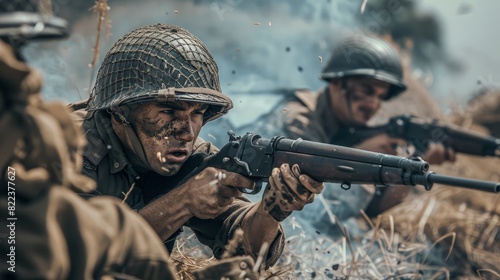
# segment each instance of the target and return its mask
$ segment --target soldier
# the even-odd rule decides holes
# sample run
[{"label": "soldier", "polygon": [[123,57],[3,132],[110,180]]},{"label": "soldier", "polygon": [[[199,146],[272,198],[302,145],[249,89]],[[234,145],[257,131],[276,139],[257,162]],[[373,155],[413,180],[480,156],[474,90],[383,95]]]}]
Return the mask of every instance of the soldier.
[{"label": "soldier", "polygon": [[[154,229],[170,251],[183,226],[188,226],[195,232],[199,240],[210,247],[216,257],[220,258],[228,241],[238,227],[244,230],[243,244],[238,252],[256,256],[264,243],[269,245],[267,265],[275,263],[283,250],[284,236],[279,223],[293,211],[302,209],[305,204],[312,201],[315,193],[319,193],[323,185],[300,173],[297,168],[284,165],[279,169],[275,169],[262,201],[254,204],[244,198],[238,188],[253,189],[254,182],[243,176],[228,171],[207,168],[178,186],[173,183],[197,166],[188,162],[194,153],[212,154],[218,150],[198,137],[201,127],[206,123],[219,117],[232,108],[232,101],[221,92],[217,65],[203,43],[191,33],[180,27],[163,24],[157,24],[136,29],[118,40],[105,57],[97,76],[97,81],[87,107],[76,112],[89,143],[84,153],[84,164],[83,173],[97,181],[97,189],[93,194],[119,197],[139,213]],[[283,195],[286,199],[277,200],[276,195]]]},{"label": "soldier", "polygon": [[45,38],[61,38],[67,35],[65,21],[50,14],[42,1],[20,1],[0,1],[0,128],[3,133],[0,157],[0,181],[4,190],[0,195],[0,207],[7,216],[7,235],[1,234],[0,251],[8,257],[0,263],[0,279],[101,279],[108,278],[131,279],[176,279],[175,275],[161,242],[146,222],[117,199],[97,198],[85,201],[73,191],[88,191],[96,187],[93,181],[79,173],[82,167],[81,153],[85,144],[84,136],[74,124],[63,103],[43,102],[40,95],[42,80],[39,73],[20,60],[20,47],[30,40]]},{"label": "soldier", "polygon": [[[406,89],[400,58],[397,52],[390,44],[379,38],[370,36],[355,36],[346,39],[339,44],[320,76],[328,85],[318,93],[312,93],[306,90],[299,90],[250,127],[245,127],[244,131],[255,131],[268,137],[275,135],[283,135],[291,139],[301,138],[305,140],[334,144],[339,131],[346,128],[366,125],[378,111],[382,103],[399,95]],[[401,202],[410,188],[394,187],[380,188],[376,193],[372,186],[354,186],[347,192],[330,186],[322,193],[325,198],[341,201],[332,206],[332,210],[341,220],[359,215],[359,209],[364,209],[372,216]],[[386,134],[378,134],[352,147],[387,154],[396,154],[398,145],[407,145],[403,139],[393,138]],[[426,154],[422,156],[428,162],[438,164],[446,160],[454,161],[454,152],[440,144],[430,143]],[[312,212],[321,211],[322,206],[318,204],[318,209],[302,212]],[[319,215],[315,215],[309,219],[317,219]]]}]

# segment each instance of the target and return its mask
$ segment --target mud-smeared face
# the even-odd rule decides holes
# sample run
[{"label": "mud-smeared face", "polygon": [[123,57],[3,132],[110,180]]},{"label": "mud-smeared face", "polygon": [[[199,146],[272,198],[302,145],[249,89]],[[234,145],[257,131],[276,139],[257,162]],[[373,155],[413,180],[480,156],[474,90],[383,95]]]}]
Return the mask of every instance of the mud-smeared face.
[{"label": "mud-smeared face", "polygon": [[203,116],[208,106],[206,104],[189,102],[174,102],[172,103],[148,103],[139,105],[131,114],[133,124],[139,139],[142,145],[149,164],[155,172],[164,176],[170,176],[175,175],[186,160],[192,154],[195,141],[199,134],[203,123]]},{"label": "mud-smeared face", "polygon": [[[346,125],[366,125],[369,120],[376,114],[387,95],[390,87],[388,83],[378,80],[370,78],[351,78],[346,81],[346,94],[341,94],[342,90],[340,81],[339,83],[330,85],[330,90],[332,94],[332,106],[340,120]],[[348,104],[345,99],[348,95],[350,98],[351,114],[346,106]]]}]

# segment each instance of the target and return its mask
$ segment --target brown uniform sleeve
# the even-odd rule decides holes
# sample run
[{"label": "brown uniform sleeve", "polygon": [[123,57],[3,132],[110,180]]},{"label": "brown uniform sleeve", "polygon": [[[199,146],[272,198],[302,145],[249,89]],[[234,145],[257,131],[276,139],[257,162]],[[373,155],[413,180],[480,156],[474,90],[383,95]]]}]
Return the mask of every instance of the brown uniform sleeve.
[{"label": "brown uniform sleeve", "polygon": [[283,111],[283,130],[286,137],[292,139],[302,138],[302,139],[310,141],[323,142],[327,144],[328,140],[320,124],[320,122],[312,111],[299,101],[290,101],[285,105],[285,109]]},{"label": "brown uniform sleeve", "polygon": [[[104,276],[123,275],[135,276],[141,279],[176,279],[174,272],[162,243],[147,223],[116,199],[100,197],[85,201],[68,189],[60,187],[52,187],[42,196],[27,202],[18,199],[16,206],[15,244],[0,243],[2,252],[6,252],[15,246],[15,276],[19,279],[100,279]],[[7,201],[3,196],[0,202],[2,209],[7,209]],[[9,272],[2,268],[0,278],[5,279]]]},{"label": "brown uniform sleeve", "polygon": [[[195,233],[200,241],[204,244],[212,248],[215,257],[219,259],[224,252],[225,246],[232,237],[237,229],[241,228],[241,224],[245,216],[254,204],[246,198],[242,197],[241,198],[237,198],[228,211],[219,216],[215,219],[206,220],[195,218],[190,219],[186,226],[190,227]],[[280,224],[277,236],[268,249],[267,261],[268,266],[275,264],[283,252],[285,241],[285,237],[283,229]],[[237,250],[239,255],[244,255],[243,247]]]}]

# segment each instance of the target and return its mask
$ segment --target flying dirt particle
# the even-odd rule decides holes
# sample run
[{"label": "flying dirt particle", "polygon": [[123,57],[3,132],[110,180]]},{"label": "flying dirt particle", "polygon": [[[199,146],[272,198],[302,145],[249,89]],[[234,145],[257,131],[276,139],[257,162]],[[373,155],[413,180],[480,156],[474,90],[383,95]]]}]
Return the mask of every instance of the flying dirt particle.
[{"label": "flying dirt particle", "polygon": [[334,271],[338,270],[340,265],[338,264],[334,264],[333,266],[332,264],[332,268]]},{"label": "flying dirt particle", "polygon": [[314,231],[318,234],[320,234],[320,232],[318,231]]},{"label": "flying dirt particle", "polygon": [[171,172],[169,171],[171,170],[165,167],[161,167],[162,170],[167,172]]},{"label": "flying dirt particle", "polygon": [[286,112],[290,110],[287,108],[283,108],[283,112]]},{"label": "flying dirt particle", "polygon": [[178,15],[179,13],[179,11],[178,10],[174,10],[174,14]]},{"label": "flying dirt particle", "polygon": [[262,24],[259,22],[254,22],[255,27],[256,26],[260,26]]},{"label": "flying dirt particle", "polygon": [[270,21],[268,24],[271,28],[272,24]]},{"label": "flying dirt particle", "polygon": [[365,14],[364,13],[366,6],[368,0],[363,0],[362,4],[361,5],[360,10],[361,14]]},{"label": "flying dirt particle", "polygon": [[300,65],[298,68],[299,73],[300,72],[304,71],[303,70],[303,69]]},{"label": "flying dirt particle", "polygon": [[322,62],[323,60],[322,56],[318,56],[319,61]]},{"label": "flying dirt particle", "polygon": [[216,136],[215,138],[212,134],[208,133],[210,134],[207,134],[207,136],[215,140],[216,140]]},{"label": "flying dirt particle", "polygon": [[165,136],[164,139],[167,140],[170,138],[167,136]]},{"label": "flying dirt particle", "polygon": [[240,48],[237,48],[236,51],[239,52],[240,52]]},{"label": "flying dirt particle", "polygon": [[112,149],[112,146],[111,145],[107,145],[107,149],[110,150]]},{"label": "flying dirt particle", "polygon": [[162,161],[162,159],[161,152],[157,152],[157,157],[160,162]]},{"label": "flying dirt particle", "polygon": [[164,157],[162,157],[161,161],[162,163],[166,163],[166,158]]},{"label": "flying dirt particle", "polygon": [[232,71],[233,76],[236,72],[235,70],[232,70]]},{"label": "flying dirt particle", "polygon": [[457,13],[459,15],[464,15],[468,14],[472,12],[472,6],[470,4],[466,3],[461,3],[458,8]]},{"label": "flying dirt particle", "polygon": [[290,52],[290,47],[286,47],[285,51],[286,49],[286,52]]},{"label": "flying dirt particle", "polygon": [[211,186],[215,185],[220,181],[218,180],[212,180],[211,183],[210,181],[208,185]]}]

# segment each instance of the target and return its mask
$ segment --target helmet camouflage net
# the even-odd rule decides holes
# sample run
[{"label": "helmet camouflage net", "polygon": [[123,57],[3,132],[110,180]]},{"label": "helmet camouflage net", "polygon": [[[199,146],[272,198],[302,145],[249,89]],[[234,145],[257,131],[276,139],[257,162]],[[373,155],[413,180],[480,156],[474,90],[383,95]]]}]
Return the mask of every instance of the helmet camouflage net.
[{"label": "helmet camouflage net", "polygon": [[391,84],[386,100],[398,95],[406,89],[403,79],[403,74],[401,61],[398,53],[390,44],[382,39],[371,36],[355,36],[347,39],[340,43],[334,52],[320,76],[323,80],[330,81],[333,79],[356,76],[373,78]]},{"label": "helmet camouflage net", "polygon": [[204,103],[210,105],[204,115],[204,122],[212,120],[226,113],[232,106],[232,101],[221,92],[217,66],[212,56],[202,42],[192,34],[181,27],[163,24],[156,24],[134,30],[118,40],[106,55],[97,76],[96,84],[91,95],[88,106],[89,111],[106,109],[129,104],[147,102],[168,102],[183,101]]}]

